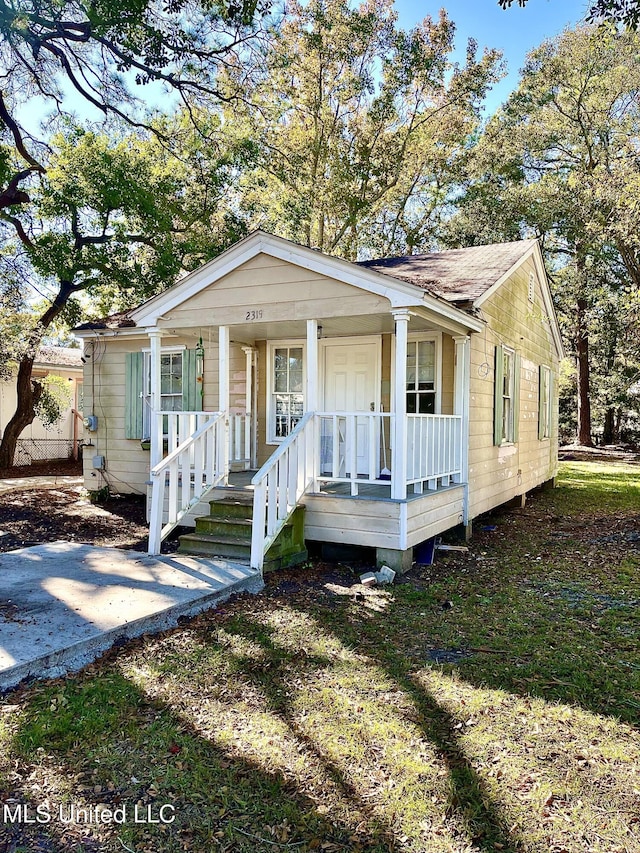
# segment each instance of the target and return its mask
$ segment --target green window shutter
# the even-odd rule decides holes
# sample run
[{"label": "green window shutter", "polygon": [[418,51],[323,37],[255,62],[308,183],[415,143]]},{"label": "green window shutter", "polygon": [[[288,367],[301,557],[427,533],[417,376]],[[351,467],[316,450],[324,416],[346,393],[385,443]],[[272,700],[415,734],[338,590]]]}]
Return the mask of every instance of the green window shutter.
[{"label": "green window shutter", "polygon": [[540,365],[538,370],[539,376],[538,375],[539,384],[538,407],[538,440],[544,440],[544,380],[545,373],[542,365]]},{"label": "green window shutter", "polygon": [[133,439],[143,439],[143,352],[138,352],[126,353],[125,370],[125,437]]},{"label": "green window shutter", "polygon": [[182,406],[184,411],[202,411],[203,406],[202,393],[202,377],[198,377],[197,370],[198,366],[197,349],[183,350],[182,390]]},{"label": "green window shutter", "polygon": [[499,344],[495,349],[494,391],[494,445],[502,445],[503,412],[503,392],[504,370],[504,360],[503,347]]},{"label": "green window shutter", "polygon": [[549,411],[549,438],[551,439],[554,433],[554,428],[555,416],[557,413],[557,406],[554,402],[554,376],[552,371],[550,368],[548,375],[548,387]]},{"label": "green window shutter", "polygon": [[513,400],[513,440],[516,444],[519,439],[520,404],[521,369],[521,355],[515,352],[514,361],[514,377]]}]

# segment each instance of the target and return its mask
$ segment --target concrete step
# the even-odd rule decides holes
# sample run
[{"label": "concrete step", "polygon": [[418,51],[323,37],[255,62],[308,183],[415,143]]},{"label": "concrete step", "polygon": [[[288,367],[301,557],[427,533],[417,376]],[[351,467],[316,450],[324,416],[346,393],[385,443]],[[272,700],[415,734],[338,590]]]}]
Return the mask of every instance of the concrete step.
[{"label": "concrete step", "polygon": [[215,535],[209,535],[197,532],[181,535],[178,553],[185,554],[191,554],[212,557],[231,557],[249,560],[251,552],[251,541],[233,536]]},{"label": "concrete step", "polygon": [[230,536],[250,542],[252,533],[252,521],[250,518],[238,517],[226,517],[211,514],[207,516],[196,518],[195,532],[199,534],[203,534],[211,536]]},{"label": "concrete step", "polygon": [[[209,515],[196,518],[196,531],[180,536],[179,553],[211,557],[220,557],[249,560],[251,551],[252,518],[247,516],[247,511],[253,507],[245,501],[238,501],[234,497],[210,501],[211,510]],[[304,542],[304,507],[297,507],[267,552],[265,559],[264,571],[303,563],[308,557]]]},{"label": "concrete step", "polygon": [[210,510],[208,515],[223,518],[229,518],[251,520],[253,515],[253,500],[242,499],[235,496],[230,496],[223,498],[209,501]]}]

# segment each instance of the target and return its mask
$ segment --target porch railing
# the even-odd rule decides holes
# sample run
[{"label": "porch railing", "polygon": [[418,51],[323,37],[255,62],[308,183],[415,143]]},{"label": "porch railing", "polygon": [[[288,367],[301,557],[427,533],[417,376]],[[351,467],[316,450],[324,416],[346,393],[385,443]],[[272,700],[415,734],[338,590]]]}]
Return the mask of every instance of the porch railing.
[{"label": "porch railing", "polygon": [[319,424],[320,446],[320,469],[318,477],[319,482],[348,483],[352,495],[358,495],[358,485],[365,483],[377,483],[390,480],[391,474],[390,437],[394,417],[387,413],[349,413],[345,412],[333,413],[322,412],[317,414]]},{"label": "porch railing", "polygon": [[312,488],[317,467],[316,416],[310,412],[303,416],[295,428],[252,479],[254,491],[251,557],[251,568],[262,569],[266,553],[305,492]]},{"label": "porch railing", "polygon": [[[320,467],[317,479],[321,484],[344,483],[349,485],[350,493],[355,496],[362,484],[390,484],[393,477],[392,446],[395,416],[388,413],[332,413],[322,412],[317,414],[320,445]],[[460,481],[462,469],[462,418],[458,415],[407,415],[407,463],[406,484],[413,487],[413,493],[421,493],[424,488],[433,489]]]},{"label": "porch railing", "polygon": [[462,468],[462,415],[408,415],[407,472],[407,485],[413,485],[414,493],[421,493],[426,484],[427,489],[437,489],[439,480],[441,485],[446,486],[452,481],[460,483]]},{"label": "porch railing", "polygon": [[[152,488],[148,553],[154,555],[159,554],[162,540],[208,489],[220,483],[226,475],[224,456],[225,413],[156,413],[160,416],[170,414],[168,438],[170,453],[151,469]],[[176,445],[181,429],[195,415],[193,422],[196,427],[192,434]],[[166,510],[167,520],[163,527],[163,517]]]},{"label": "porch railing", "polygon": [[229,460],[231,464],[242,464],[246,470],[250,467],[252,454],[251,449],[251,414],[229,414]]},{"label": "porch railing", "polygon": [[191,411],[159,411],[152,414],[156,435],[160,436],[167,454],[171,453],[189,438],[204,424],[210,420],[218,417],[219,413],[215,412]]}]

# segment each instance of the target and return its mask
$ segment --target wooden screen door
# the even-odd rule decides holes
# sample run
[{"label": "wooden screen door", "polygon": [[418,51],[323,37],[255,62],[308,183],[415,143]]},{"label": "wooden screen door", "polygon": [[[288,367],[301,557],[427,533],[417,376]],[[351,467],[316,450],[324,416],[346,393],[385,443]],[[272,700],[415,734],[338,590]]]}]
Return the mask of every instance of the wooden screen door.
[{"label": "wooden screen door", "polygon": [[[371,340],[360,343],[351,339],[342,343],[327,343],[324,347],[324,411],[330,413],[366,413],[379,411],[379,340]],[[360,418],[356,420],[356,444],[357,474],[368,475],[370,462],[369,445],[369,428],[368,419]],[[352,458],[348,444],[352,439],[350,426],[345,418],[337,422],[340,433],[339,451],[340,459],[334,460],[333,471],[341,476],[350,475],[348,460]]]}]

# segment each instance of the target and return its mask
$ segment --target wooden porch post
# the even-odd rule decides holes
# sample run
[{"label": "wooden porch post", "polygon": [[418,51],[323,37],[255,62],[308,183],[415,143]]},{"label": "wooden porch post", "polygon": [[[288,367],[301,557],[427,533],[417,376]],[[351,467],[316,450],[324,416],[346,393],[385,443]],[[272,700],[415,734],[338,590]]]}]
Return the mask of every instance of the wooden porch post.
[{"label": "wooden porch post", "polygon": [[392,459],[391,498],[405,501],[407,494],[407,459],[408,429],[406,413],[406,373],[408,328],[410,313],[407,309],[400,309],[392,312],[395,320],[395,338],[396,342],[395,365],[395,381],[393,413],[394,417]]},{"label": "wooden porch post", "polygon": [[[318,366],[319,362],[318,355],[319,348],[318,343],[318,323],[316,319],[309,319],[307,323],[307,357],[305,397],[305,412],[317,412],[319,405],[319,373]],[[310,434],[310,445],[307,449],[307,459],[312,467],[313,490],[318,491],[318,477],[320,469],[320,450],[319,419],[316,418]]]},{"label": "wooden porch post", "polygon": [[306,383],[306,396],[305,411],[317,411],[319,398],[318,389],[318,327],[317,319],[307,320],[307,360]]},{"label": "wooden porch post", "polygon": [[245,368],[245,433],[244,437],[245,447],[244,452],[249,467],[257,465],[255,458],[253,436],[255,435],[253,405],[253,367],[254,349],[250,346],[243,346],[242,349],[246,357]]},{"label": "wooden porch post", "polygon": [[150,449],[150,468],[154,467],[163,459],[163,419],[155,414],[161,410],[161,345],[162,329],[149,329],[148,334],[150,341],[150,437],[151,444]]},{"label": "wooden porch post", "polygon": [[225,413],[223,430],[222,455],[220,462],[224,476],[223,484],[228,485],[229,465],[229,350],[229,326],[219,326],[219,393],[218,410]]},{"label": "wooden porch post", "polygon": [[469,433],[470,394],[470,336],[453,336],[455,344],[455,375],[454,398],[454,414],[461,416],[461,439],[460,456],[461,472],[455,480],[464,484],[463,517],[464,526],[468,525],[469,511],[468,469]]}]

